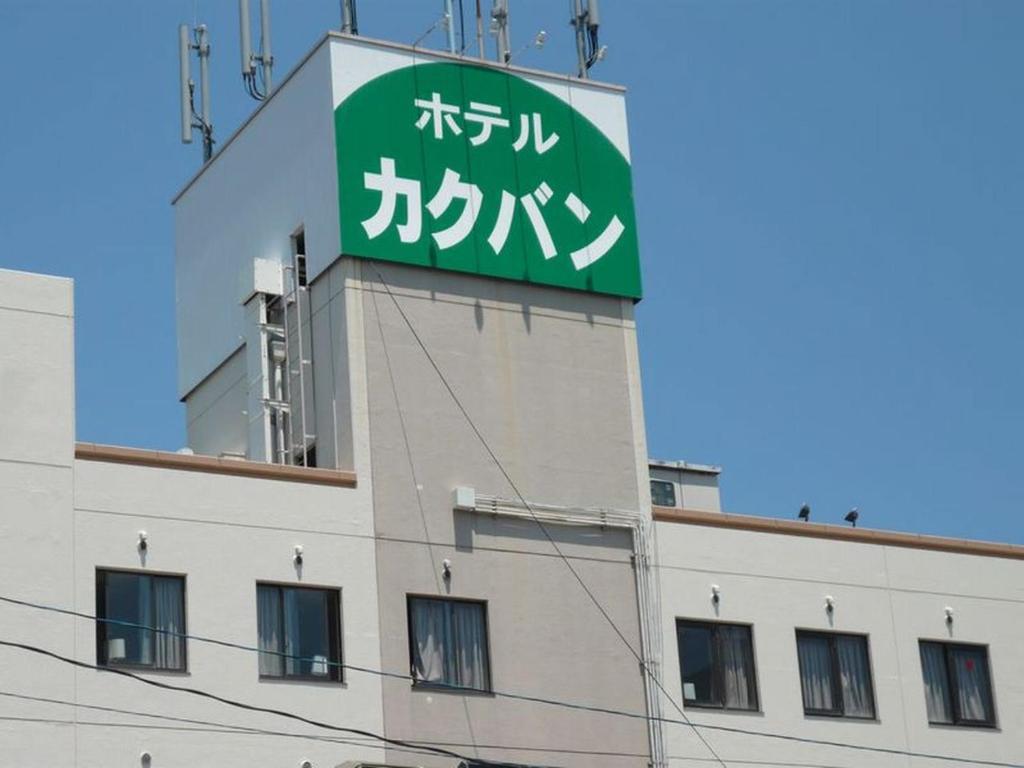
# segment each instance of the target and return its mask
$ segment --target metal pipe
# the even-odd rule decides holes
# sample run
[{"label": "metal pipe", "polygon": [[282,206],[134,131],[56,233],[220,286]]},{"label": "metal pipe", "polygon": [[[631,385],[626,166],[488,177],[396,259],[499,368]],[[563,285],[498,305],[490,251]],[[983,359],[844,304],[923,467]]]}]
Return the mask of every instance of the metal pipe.
[{"label": "metal pipe", "polygon": [[476,0],[476,32],[478,48],[478,55],[481,60],[485,59],[486,55],[484,41],[484,33],[483,20],[481,8],[481,0]]},{"label": "metal pipe", "polygon": [[179,28],[179,60],[181,115],[181,141],[189,145],[192,141],[192,117],[191,94],[192,88],[190,70],[191,44],[188,26],[183,24]]},{"label": "metal pipe", "polygon": [[271,48],[271,33],[270,0],[260,0],[261,28],[261,56],[265,93],[268,97],[272,90],[272,74],[273,58]]},{"label": "metal pipe", "polygon": [[197,29],[197,44],[200,67],[201,115],[202,122],[207,126],[211,126],[211,104],[209,84],[209,68],[208,63],[210,52],[210,48],[207,29],[205,25],[199,25]]},{"label": "metal pipe", "polygon": [[582,79],[588,79],[588,74],[586,48],[586,35],[587,31],[586,16],[583,5],[583,0],[572,0],[573,4],[573,25],[575,29],[576,42],[578,61],[578,76]]},{"label": "metal pipe", "polygon": [[453,4],[452,0],[444,0],[444,12],[447,26],[448,48],[450,53],[455,54],[457,51],[455,37],[455,31],[453,9]]}]

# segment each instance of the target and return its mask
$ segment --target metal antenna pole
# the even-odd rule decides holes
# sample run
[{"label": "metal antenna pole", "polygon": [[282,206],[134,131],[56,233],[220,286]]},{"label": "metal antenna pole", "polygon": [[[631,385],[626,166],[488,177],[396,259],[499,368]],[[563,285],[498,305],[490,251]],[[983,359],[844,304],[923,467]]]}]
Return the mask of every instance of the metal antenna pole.
[{"label": "metal antenna pole", "polygon": [[209,161],[212,157],[212,147],[213,143],[211,113],[211,98],[209,80],[209,64],[210,48],[207,25],[199,25],[196,30],[196,45],[200,66],[200,74],[201,106],[200,121],[202,125],[204,145],[204,161]]},{"label": "metal antenna pole", "polygon": [[508,0],[495,0],[492,9],[492,17],[496,39],[498,59],[501,63],[509,63],[511,56],[511,49],[509,31],[509,15]]},{"label": "metal antenna pole", "polygon": [[271,50],[271,37],[270,0],[260,0],[261,28],[261,58],[265,93],[268,97],[272,90],[272,76],[273,58]]},{"label": "metal antenna pole", "polygon": [[341,10],[342,24],[341,31],[347,34],[354,34],[354,24],[352,4],[352,0],[341,0]]},{"label": "metal antenna pole", "polygon": [[444,0],[444,13],[447,27],[448,47],[450,53],[455,54],[457,51],[455,37],[455,33],[453,9],[453,4],[452,0]]},{"label": "metal antenna pole", "polygon": [[586,41],[587,25],[586,12],[583,6],[583,0],[573,0],[573,18],[572,22],[575,29],[576,42],[578,61],[578,76],[583,79],[588,78],[588,72],[586,46]]},{"label": "metal antenna pole", "polygon": [[253,69],[250,17],[249,8],[249,0],[239,0],[240,42],[241,66],[243,77],[247,77],[252,73]]},{"label": "metal antenna pole", "polygon": [[482,60],[486,58],[484,39],[484,33],[483,20],[481,8],[481,0],[476,0],[476,32],[479,58]]}]

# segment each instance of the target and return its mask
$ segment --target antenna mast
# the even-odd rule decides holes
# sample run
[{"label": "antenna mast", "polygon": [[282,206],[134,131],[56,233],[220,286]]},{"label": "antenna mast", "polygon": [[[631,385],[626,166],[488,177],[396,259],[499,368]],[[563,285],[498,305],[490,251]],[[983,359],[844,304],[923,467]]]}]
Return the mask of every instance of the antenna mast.
[{"label": "antenna mast", "polygon": [[511,57],[511,49],[509,33],[509,13],[508,0],[494,0],[491,13],[491,29],[496,38],[498,62],[508,64]]},{"label": "antenna mast", "polygon": [[589,71],[595,63],[604,59],[608,47],[599,45],[598,32],[600,24],[600,14],[597,0],[573,0],[573,17],[571,22],[575,29],[578,60],[578,77],[585,79],[589,77]]},{"label": "antenna mast", "polygon": [[[179,59],[182,143],[188,144],[192,142],[192,129],[199,129],[203,134],[203,158],[206,163],[212,158],[213,148],[213,128],[211,120],[211,105],[209,81],[209,65],[210,48],[207,26],[201,25],[197,26],[194,31],[184,24],[179,26]],[[195,105],[195,83],[192,79],[190,71],[192,51],[196,51],[199,59],[200,71],[200,108],[197,112]]]},{"label": "antenna mast", "polygon": [[356,7],[356,0],[341,0],[342,26],[342,32],[353,35],[358,35],[358,25]]},{"label": "antenna mast", "polygon": [[[250,0],[239,0],[239,10],[242,78],[245,89],[252,98],[261,101],[266,99],[272,90],[272,76],[273,58],[271,50],[270,0],[260,0],[260,53],[256,54],[252,51],[250,13]],[[260,72],[261,78],[257,78],[257,63],[261,66]],[[262,84],[257,80],[262,79]]]}]

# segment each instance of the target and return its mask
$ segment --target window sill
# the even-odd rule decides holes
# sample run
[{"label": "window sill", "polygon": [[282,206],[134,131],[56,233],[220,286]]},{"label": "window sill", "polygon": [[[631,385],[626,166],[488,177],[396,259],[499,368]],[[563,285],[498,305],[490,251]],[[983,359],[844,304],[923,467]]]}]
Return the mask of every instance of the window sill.
[{"label": "window sill", "polygon": [[186,677],[191,675],[190,671],[186,668],[182,669],[162,668],[139,664],[123,664],[97,663],[96,668],[101,671],[122,671],[129,672],[133,674],[146,674],[165,675],[179,677]]},{"label": "window sill", "polygon": [[684,701],[683,705],[685,709],[694,709],[711,713],[716,712],[728,714],[763,716],[764,712],[761,708],[752,709],[723,707],[710,704],[704,704]]},{"label": "window sill", "polygon": [[954,723],[928,722],[929,727],[938,729],[959,731],[963,730],[1002,731],[997,723],[976,723],[972,722]]},{"label": "window sill", "polygon": [[876,716],[869,717],[865,716],[858,716],[824,712],[813,712],[805,711],[804,716],[809,719],[818,720],[854,722],[880,724],[881,720]]},{"label": "window sill", "polygon": [[344,679],[338,680],[315,676],[289,676],[259,675],[258,679],[260,683],[283,684],[288,684],[292,683],[303,684],[313,684],[321,686],[347,687],[347,683]]},{"label": "window sill", "polygon": [[411,687],[413,691],[421,690],[433,693],[436,692],[457,695],[465,695],[492,698],[496,696],[492,690],[487,690],[457,687],[443,684],[417,681],[413,681]]}]

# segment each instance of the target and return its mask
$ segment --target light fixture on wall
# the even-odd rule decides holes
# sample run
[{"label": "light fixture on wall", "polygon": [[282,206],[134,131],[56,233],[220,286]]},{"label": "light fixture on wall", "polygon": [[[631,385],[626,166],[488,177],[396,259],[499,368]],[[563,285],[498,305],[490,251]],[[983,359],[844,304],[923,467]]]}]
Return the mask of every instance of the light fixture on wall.
[{"label": "light fixture on wall", "polygon": [[148,768],[151,766],[152,758],[150,753],[144,750],[140,755],[140,762],[143,768]]},{"label": "light fixture on wall", "polygon": [[720,594],[721,590],[718,584],[711,584],[711,591],[712,595],[711,597],[712,603],[717,606],[720,602]]},{"label": "light fixture on wall", "polygon": [[826,612],[831,615],[835,609],[835,601],[834,597],[830,595],[825,595],[825,602]]},{"label": "light fixture on wall", "polygon": [[294,550],[293,562],[297,566],[301,566],[303,563],[303,549],[302,545],[295,545]]},{"label": "light fixture on wall", "polygon": [[303,760],[300,764],[300,768],[313,768],[313,763],[309,760]]},{"label": "light fixture on wall", "polygon": [[449,581],[451,578],[452,564],[450,560],[446,558],[442,563],[442,576],[445,581]]},{"label": "light fixture on wall", "polygon": [[954,619],[954,609],[950,606],[946,606],[944,609],[945,617],[945,621],[947,625],[952,626]]},{"label": "light fixture on wall", "polygon": [[140,530],[138,533],[138,548],[141,553],[145,553],[148,549],[148,535],[146,531]]}]

